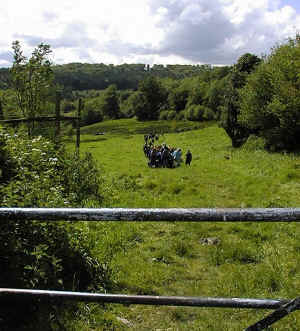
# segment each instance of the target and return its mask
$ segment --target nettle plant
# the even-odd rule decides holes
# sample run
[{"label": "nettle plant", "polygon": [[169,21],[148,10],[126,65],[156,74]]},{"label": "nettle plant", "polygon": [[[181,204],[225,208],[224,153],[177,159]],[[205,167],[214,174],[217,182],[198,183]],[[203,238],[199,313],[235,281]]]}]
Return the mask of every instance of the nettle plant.
[{"label": "nettle plant", "polygon": [[[68,207],[72,206],[77,207],[84,206],[88,203],[101,204],[102,198],[100,193],[101,177],[99,172],[90,154],[86,154],[83,158],[80,159],[72,154],[68,154],[63,148],[57,150],[55,144],[40,136],[31,139],[14,134],[2,133],[0,135],[3,146],[2,149],[6,155],[6,159],[3,165],[10,165],[10,169],[12,179],[9,181],[3,179],[5,186],[2,182],[0,189],[2,194],[0,199],[2,206],[35,207]],[[4,169],[3,174],[7,174]]]},{"label": "nettle plant", "polygon": [[[92,251],[88,228],[85,224],[64,222],[46,222],[28,221],[20,219],[15,221],[1,221],[0,226],[0,287],[6,288],[28,288],[85,291],[95,289],[105,289],[110,285],[104,265],[94,255]],[[100,192],[100,175],[90,154],[80,159],[66,153],[63,148],[57,151],[54,144],[41,137],[30,139],[21,135],[0,132],[0,207],[72,207],[84,206],[90,203],[100,205],[102,200]],[[0,312],[0,329],[18,329],[21,325],[31,330],[40,329],[42,325],[59,325],[65,311],[76,307],[71,305],[66,307],[61,304],[33,302],[29,305],[25,305],[21,302],[6,305]]]},{"label": "nettle plant", "polygon": [[60,182],[60,176],[57,168],[58,158],[53,145],[48,141],[40,137],[32,139],[26,139],[16,135],[4,134],[4,138],[6,143],[5,148],[9,159],[7,161],[13,165],[15,173],[11,181],[2,186],[2,206],[35,207],[42,206],[46,207],[68,205],[69,203],[64,195],[64,189]]}]

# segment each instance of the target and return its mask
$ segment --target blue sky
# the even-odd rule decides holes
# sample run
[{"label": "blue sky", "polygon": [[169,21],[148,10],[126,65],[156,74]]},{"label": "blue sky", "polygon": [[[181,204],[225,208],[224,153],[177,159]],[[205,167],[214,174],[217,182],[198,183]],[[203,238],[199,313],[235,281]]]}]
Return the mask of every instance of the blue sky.
[{"label": "blue sky", "polygon": [[40,42],[49,43],[53,51],[52,59],[55,64],[74,62],[118,64],[123,63],[198,64],[209,63],[215,65],[233,64],[243,53],[250,52],[259,56],[267,53],[277,42],[282,42],[300,32],[300,0],[125,0],[52,0],[51,4],[37,0],[22,1],[10,0],[0,0],[0,67],[11,65],[12,59],[11,45],[14,40],[19,40],[27,56]]},{"label": "blue sky", "polygon": [[287,5],[292,6],[298,13],[299,15],[300,11],[300,1],[298,0],[282,0],[281,3],[281,5],[284,5],[282,6]]}]

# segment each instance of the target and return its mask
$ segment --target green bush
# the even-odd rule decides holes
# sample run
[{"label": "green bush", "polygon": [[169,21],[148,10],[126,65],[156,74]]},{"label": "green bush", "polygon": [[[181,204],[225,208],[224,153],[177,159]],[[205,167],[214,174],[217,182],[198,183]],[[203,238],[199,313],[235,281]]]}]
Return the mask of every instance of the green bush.
[{"label": "green bush", "polygon": [[191,105],[186,111],[186,119],[192,121],[199,121],[203,120],[204,109],[203,109],[204,107],[200,105]]},{"label": "green bush", "polygon": [[0,184],[4,182],[7,182],[15,173],[14,165],[14,161],[8,157],[8,152],[5,147],[6,143],[5,139],[6,135],[2,133],[1,135],[0,133]]},{"label": "green bush", "polygon": [[159,120],[167,120],[168,118],[168,111],[162,111],[161,113],[160,111]]},{"label": "green bush", "polygon": [[264,139],[264,138],[253,135],[250,135],[247,140],[246,142],[242,147],[242,149],[250,151],[260,150],[264,150],[266,143]]},{"label": "green bush", "polygon": [[246,84],[239,92],[241,112],[239,118],[240,122],[258,135],[262,137],[266,140],[266,146],[272,150],[280,150],[284,149],[291,150],[299,148],[298,142],[300,138],[300,80],[299,76],[300,64],[300,37],[298,34],[295,39],[291,39],[285,44],[274,47],[271,53],[257,69],[256,71],[249,75]]},{"label": "green bush", "polygon": [[[13,221],[2,221],[0,225],[0,249],[1,253],[0,264],[0,288],[21,288],[67,290],[80,291],[110,287],[106,269],[92,254],[88,233],[88,228],[77,223],[49,222],[39,222],[21,219]],[[52,143],[41,137],[30,139],[15,135],[0,133],[0,143],[1,155],[0,206],[6,207],[82,207],[91,204],[100,205],[102,200],[100,192],[100,174],[89,154],[80,159],[66,153],[63,149],[57,150]],[[67,306],[61,303],[47,302],[41,302],[34,300],[26,305],[23,301],[10,303],[1,308],[0,317],[0,330],[22,329],[39,330],[49,324],[49,330],[60,325],[64,310],[75,308],[76,304]],[[9,172],[6,170],[9,164]]]},{"label": "green bush", "polygon": [[210,108],[204,106],[200,106],[203,108],[203,119],[207,121],[209,121],[215,119],[216,115]]},{"label": "green bush", "polygon": [[33,139],[24,138],[20,136],[14,135],[4,134],[1,139],[5,141],[5,147],[1,147],[6,154],[5,164],[13,164],[14,166],[10,171],[15,173],[15,176],[5,185],[0,186],[0,190],[1,194],[0,199],[2,206],[37,207],[50,207],[69,206],[74,205],[83,207],[85,199],[94,200],[100,203],[102,199],[99,189],[101,178],[98,170],[90,154],[85,154],[82,159],[66,152],[62,147],[57,151],[54,144],[40,136]]},{"label": "green bush", "polygon": [[185,120],[186,117],[184,109],[183,111],[181,111],[178,113],[177,114],[176,119],[179,120]]},{"label": "green bush", "polygon": [[84,108],[81,118],[81,125],[86,126],[84,125],[89,125],[95,123],[104,121],[103,120],[103,115],[100,109],[99,101],[98,99],[94,99],[86,102]]},{"label": "green bush", "polygon": [[167,120],[172,120],[176,119],[177,115],[177,113],[176,112],[171,110],[172,111],[168,111],[167,118]]},{"label": "green bush", "polygon": [[179,115],[173,110],[165,110],[161,112],[160,113],[159,120],[169,120],[169,121],[177,119],[177,115]]},{"label": "green bush", "polygon": [[102,122],[103,120],[103,116],[101,112],[99,111],[93,110],[89,109],[91,110],[84,111],[82,116],[81,125],[85,126],[86,125],[94,124],[95,123]]}]

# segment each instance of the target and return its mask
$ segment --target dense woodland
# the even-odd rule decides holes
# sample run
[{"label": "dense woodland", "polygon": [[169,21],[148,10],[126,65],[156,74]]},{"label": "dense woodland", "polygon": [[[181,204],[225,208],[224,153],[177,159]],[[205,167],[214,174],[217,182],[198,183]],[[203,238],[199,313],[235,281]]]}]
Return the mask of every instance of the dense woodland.
[{"label": "dense woodland", "polygon": [[[233,148],[238,148],[250,141],[253,145],[266,150],[290,152],[299,150],[300,131],[300,35],[274,47],[267,56],[261,58],[249,53],[242,55],[233,66],[215,67],[208,65],[173,65],[167,66],[155,65],[151,67],[140,64],[109,65],[76,63],[55,66],[49,61],[50,45],[40,44],[28,59],[24,56],[19,41],[13,43],[14,59],[11,69],[0,69],[0,120],[18,117],[32,118],[42,115],[54,115],[57,95],[61,97],[63,113],[75,114],[78,97],[84,100],[84,109],[81,120],[81,126],[113,120],[135,118],[138,122],[161,121],[166,120],[170,122],[183,121],[218,123],[229,138]],[[70,154],[63,145],[49,140],[51,128],[33,122],[17,128],[0,128],[0,206],[13,207],[100,207],[103,201],[115,189],[103,185],[104,178],[91,155]],[[112,280],[113,268],[109,263],[111,251],[107,250],[105,256],[100,254],[96,244],[109,237],[108,230],[99,237],[86,225],[70,225],[26,222],[20,221],[15,224],[0,222],[0,271],[0,287],[36,288],[43,289],[51,288],[71,290],[99,290],[108,291],[117,286]],[[45,328],[49,324],[49,330],[57,329],[79,307],[36,303],[28,306],[8,305],[0,311],[0,330],[18,329],[21,324],[31,330]],[[65,134],[73,129],[66,125],[62,128]],[[107,247],[113,247],[110,241]]]},{"label": "dense woodland", "polygon": [[[70,63],[62,65],[53,65],[53,69],[55,76],[55,82],[65,87],[66,90],[102,90],[106,88],[111,84],[115,84],[119,90],[133,89],[136,90],[139,82],[145,78],[150,73],[159,78],[183,79],[183,78],[201,75],[203,79],[208,80],[223,77],[228,71],[229,67],[224,67],[214,68],[210,65],[153,65],[152,67],[144,64],[129,64],[115,65],[79,63]],[[0,68],[0,88],[2,89],[11,87],[9,68]]]}]

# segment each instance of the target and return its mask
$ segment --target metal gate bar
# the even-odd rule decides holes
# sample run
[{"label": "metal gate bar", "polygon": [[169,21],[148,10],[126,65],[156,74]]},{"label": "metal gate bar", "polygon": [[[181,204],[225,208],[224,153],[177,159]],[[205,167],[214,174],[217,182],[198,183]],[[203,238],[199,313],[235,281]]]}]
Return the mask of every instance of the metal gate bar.
[{"label": "metal gate bar", "polygon": [[154,305],[182,306],[207,307],[240,308],[263,309],[277,309],[291,300],[284,299],[263,299],[241,298],[224,298],[202,297],[165,296],[132,295],[114,294],[106,294],[63,291],[35,290],[22,289],[0,288],[0,301],[7,300],[35,299],[56,300],[63,300],[109,303],[131,304]]},{"label": "metal gate bar", "polygon": [[297,298],[285,304],[258,322],[247,328],[246,331],[258,331],[266,329],[268,327],[289,314],[294,311],[300,309],[300,297]]},{"label": "metal gate bar", "polygon": [[[176,221],[185,222],[300,222],[300,208],[211,208],[169,208],[165,209],[123,208],[101,208],[97,209],[81,208],[0,208],[0,221],[27,220],[56,221],[95,221],[164,222],[172,222]],[[276,310],[262,320],[251,326],[246,330],[263,330],[288,314],[300,308],[300,298],[292,300],[282,299],[222,298],[200,297],[137,296],[133,295],[107,294],[38,290],[0,288],[0,301],[37,299],[42,300],[66,300],[107,303],[133,304],[154,305],[186,306],[207,307],[240,308],[271,309]]]},{"label": "metal gate bar", "polygon": [[209,222],[207,221],[219,222],[300,222],[300,208],[210,208],[167,208],[163,209],[125,208],[100,208],[102,209],[92,208],[0,208],[0,221],[7,220],[28,220],[59,221],[63,220],[70,221],[127,221],[146,222],[150,221],[159,222],[168,222],[172,221],[189,222]]}]

